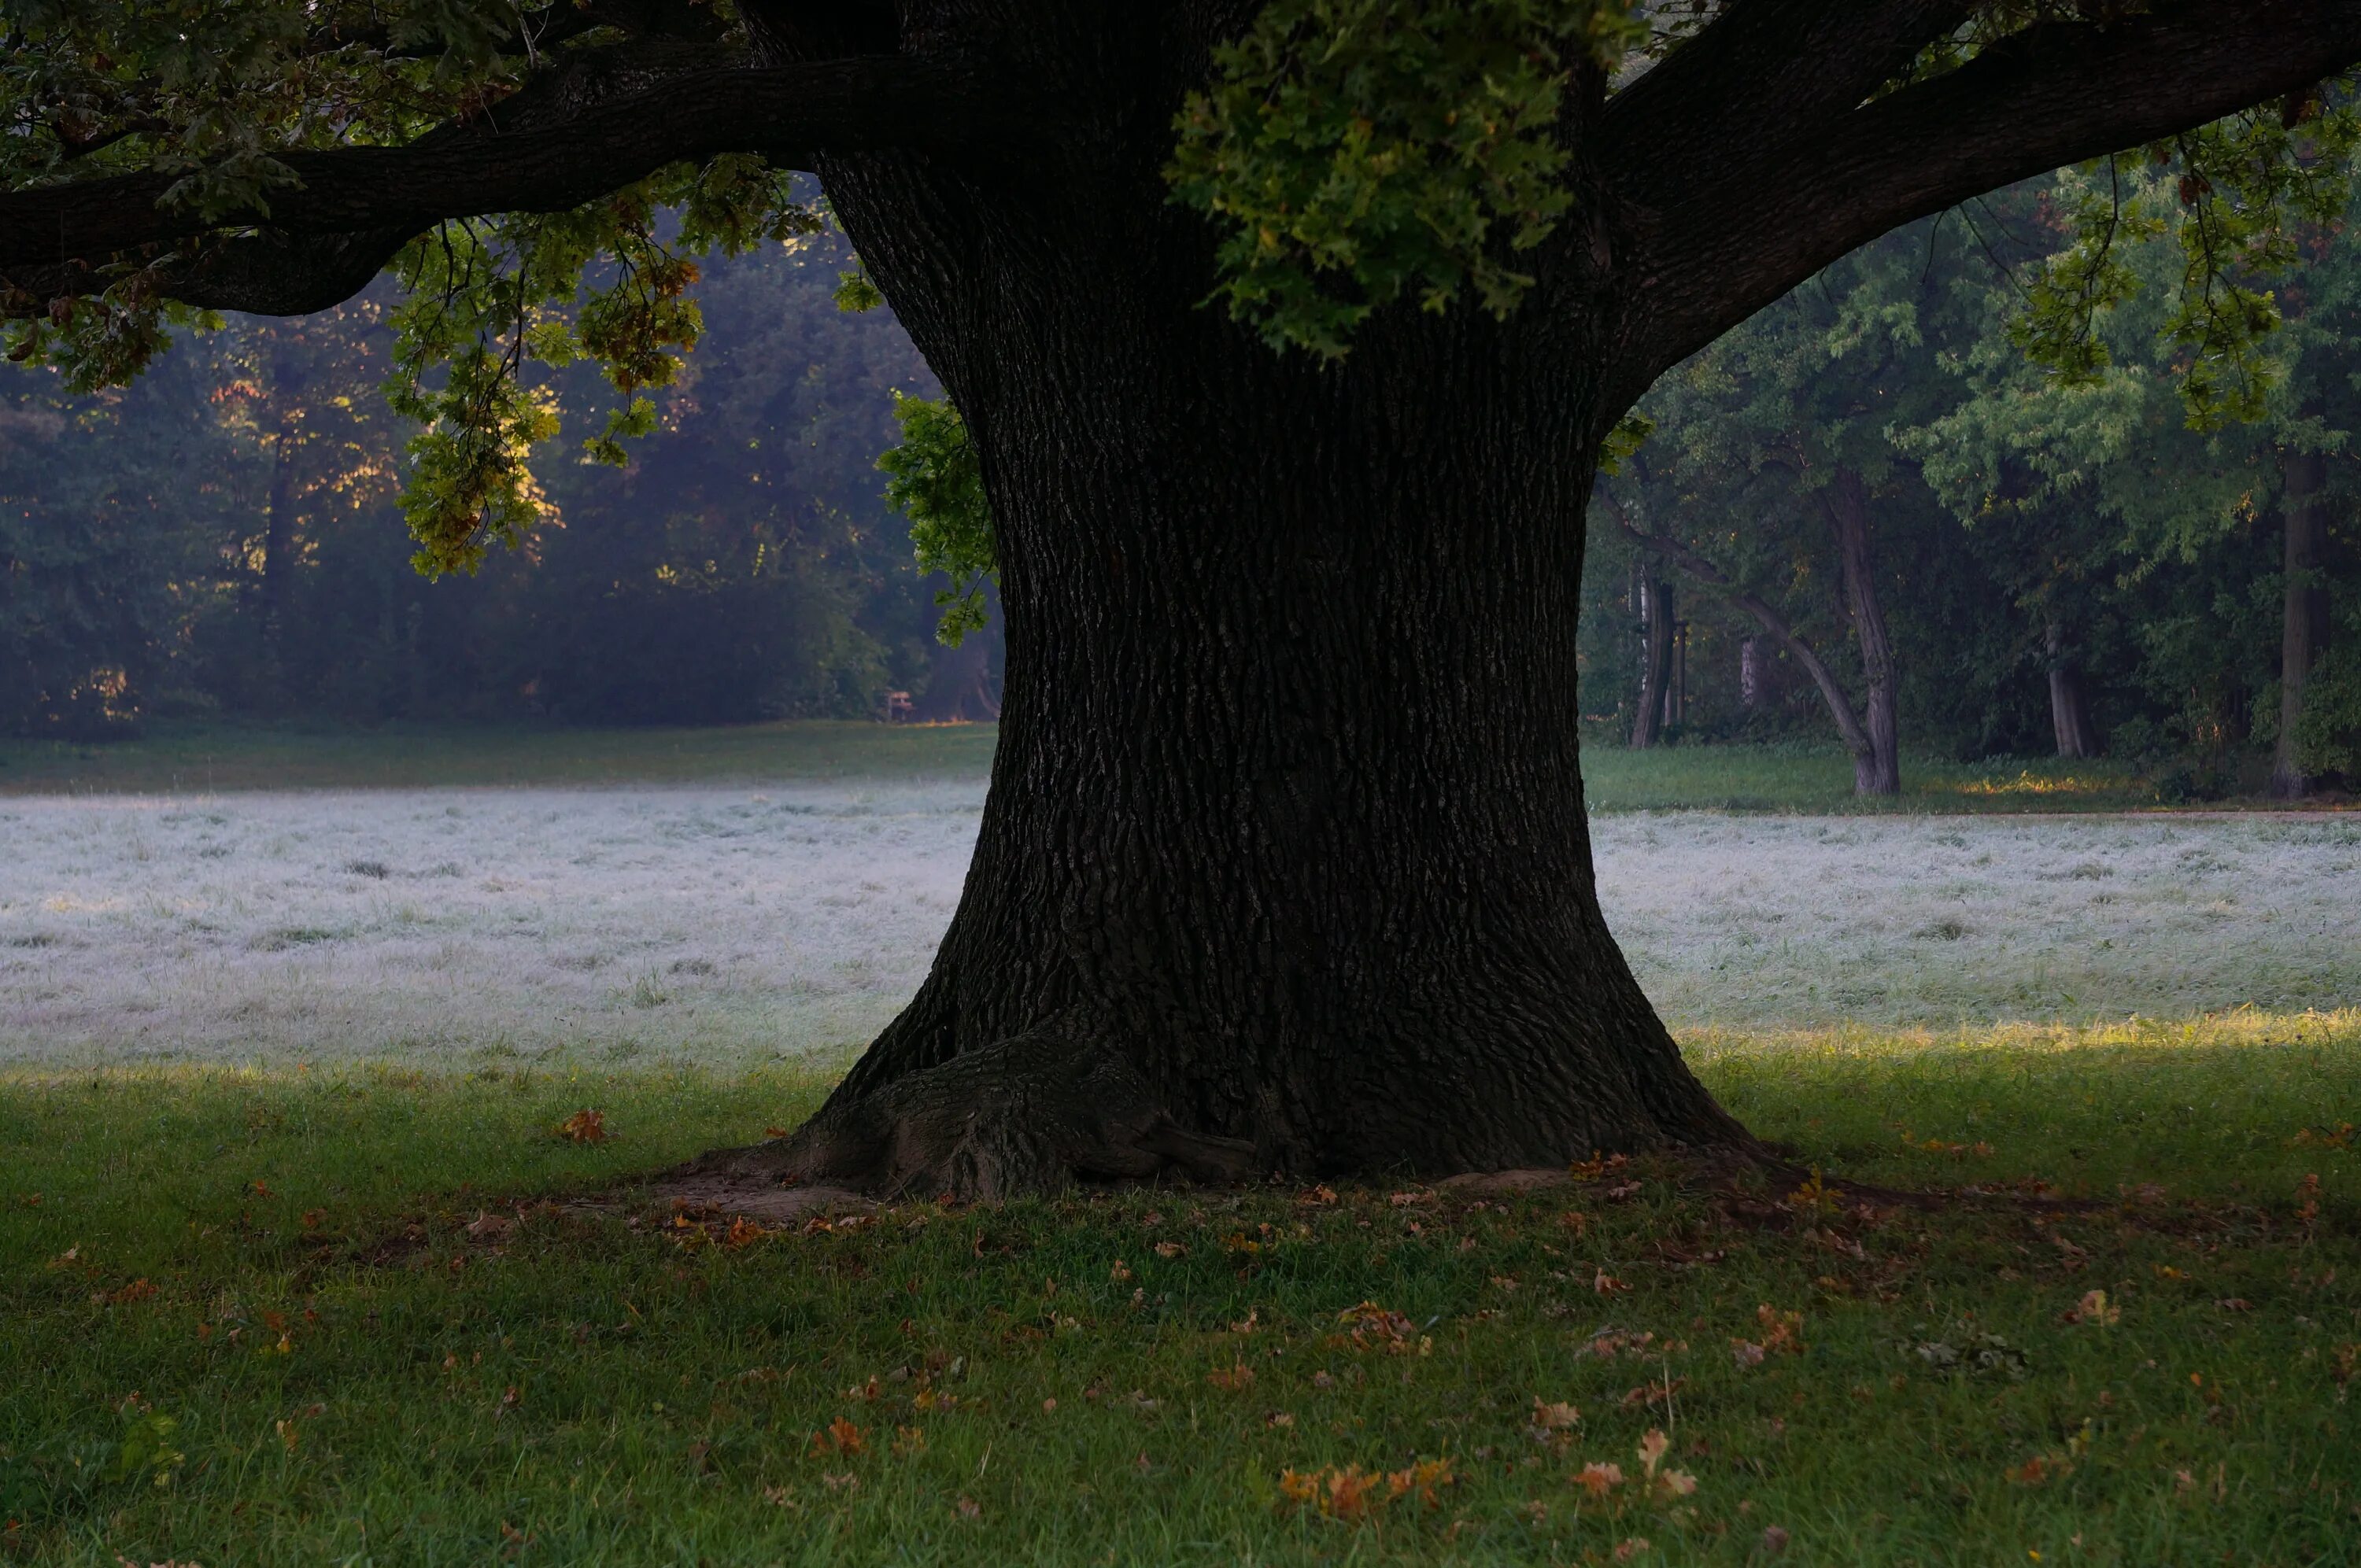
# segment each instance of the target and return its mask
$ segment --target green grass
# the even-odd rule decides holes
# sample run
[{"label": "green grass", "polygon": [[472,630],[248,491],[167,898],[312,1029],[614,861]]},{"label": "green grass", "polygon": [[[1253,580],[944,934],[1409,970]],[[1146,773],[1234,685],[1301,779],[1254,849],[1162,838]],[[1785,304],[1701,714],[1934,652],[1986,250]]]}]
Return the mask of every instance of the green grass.
[{"label": "green grass", "polygon": [[[997,725],[896,726],[849,721],[807,721],[690,729],[591,729],[543,725],[401,724],[368,728],[173,721],[152,724],[138,740],[84,744],[0,740],[0,794],[208,792],[272,788],[414,787],[439,785],[555,785],[912,779],[985,776],[996,740]],[[1592,743],[1583,752],[1588,803],[1598,812],[1695,809],[1795,813],[2115,811],[2158,809],[2157,791],[2123,762],[1997,759],[1971,764],[1921,757],[1906,761],[1901,797],[1866,802],[1852,795],[1850,760],[1834,744],[1786,743],[1773,745],[1685,746],[1641,751]],[[2207,809],[2280,806],[2259,799],[2212,803]]]},{"label": "green grass", "polygon": [[[1850,757],[1836,746],[1784,743],[1774,745],[1691,745],[1645,751],[1592,744],[1583,753],[1587,802],[1595,812],[1712,808],[1745,812],[1916,813],[2122,811],[2157,809],[2158,793],[2127,764],[2117,761],[2061,762],[2054,759],[1995,759],[1971,764],[1918,756],[1905,758],[1900,796],[1866,800],[1852,795],[1853,769]],[[2217,810],[2236,803],[2213,803]]]},{"label": "green grass", "polygon": [[566,785],[795,780],[899,779],[986,774],[996,737],[995,725],[893,725],[849,721],[806,721],[689,729],[589,729],[542,725],[390,725],[376,729],[159,722],[138,739],[90,744],[0,740],[0,794],[214,792],[273,788],[399,788],[443,785]]},{"label": "green grass", "polygon": [[[1788,1531],[1790,1563],[2349,1563],[2361,1485],[2347,1387],[2361,1334],[2361,1179],[2337,1129],[2361,1100],[2361,1017],[2244,1014],[2193,1023],[1936,1036],[1838,1033],[1696,1041],[1700,1070],[1741,1115],[1833,1173],[1909,1186],[2046,1182],[2096,1202],[2065,1213],[1974,1203],[1923,1212],[1718,1191],[1670,1164],[1605,1169],[1573,1188],[1500,1201],[1400,1187],[1082,1196],[989,1211],[909,1205],[865,1223],[732,1239],[698,1217],[541,1206],[802,1115],[823,1084],[783,1075],[126,1071],[0,1076],[0,1558],[39,1563],[1534,1563],[1637,1561],[1762,1562],[1766,1527]],[[1357,1519],[1327,1518],[1286,1496],[1288,1472],[1400,1471],[1429,1460],[1454,1479]],[[1643,1434],[1662,1427],[1694,1494],[1650,1497],[1633,1478],[1595,1497],[1577,1478],[1592,1461],[1639,1476]],[[1801,1352],[1740,1365],[1731,1342],[1763,1343],[1763,1309],[1800,1314]],[[583,1107],[604,1112],[612,1141],[577,1146],[551,1130]],[[1408,1321],[1399,1344],[1387,1328],[1338,1319],[1366,1301]],[[1534,1400],[1579,1407],[1578,1424],[1536,1432]],[[2119,1321],[2063,1321],[2096,1288]],[[523,1206],[528,1218],[500,1237],[466,1227]]]}]

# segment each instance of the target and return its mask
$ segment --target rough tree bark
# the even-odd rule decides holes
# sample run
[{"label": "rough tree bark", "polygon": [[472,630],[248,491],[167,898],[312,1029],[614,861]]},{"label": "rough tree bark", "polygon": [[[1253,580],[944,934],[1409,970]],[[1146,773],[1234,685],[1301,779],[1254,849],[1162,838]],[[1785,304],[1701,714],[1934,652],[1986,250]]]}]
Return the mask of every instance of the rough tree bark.
[{"label": "rough tree bark", "polygon": [[[1473,313],[1385,322],[1339,367],[1275,355],[1198,306],[1202,273],[1140,268],[1137,240],[1064,213],[1003,214],[901,163],[868,159],[826,170],[836,206],[915,339],[968,417],[994,502],[1008,643],[999,750],[969,883],[928,982],[806,1129],[724,1165],[881,1190],[1001,1194],[1084,1178],[1507,1168],[1665,1143],[1746,1143],[1690,1074],[1609,937],[1594,889],[1576,751],[1575,621],[1595,428],[1614,417],[1598,375],[1607,316],[1497,324]],[[1162,203],[1150,184],[1133,193],[1138,222]]]},{"label": "rough tree bark", "polygon": [[2090,715],[2085,678],[2080,663],[2069,652],[2065,626],[2053,617],[2045,623],[2045,647],[2056,752],[2060,759],[2079,760],[2095,757],[2101,751],[2096,729]]},{"label": "rough tree bark", "polygon": [[2300,799],[2310,792],[2311,783],[2301,765],[2298,739],[2309,675],[2325,643],[2329,622],[2328,593],[2318,574],[2321,548],[2326,527],[2326,459],[2322,454],[2288,451],[2281,453],[2283,538],[2283,610],[2279,718],[2270,790],[2276,798]]}]

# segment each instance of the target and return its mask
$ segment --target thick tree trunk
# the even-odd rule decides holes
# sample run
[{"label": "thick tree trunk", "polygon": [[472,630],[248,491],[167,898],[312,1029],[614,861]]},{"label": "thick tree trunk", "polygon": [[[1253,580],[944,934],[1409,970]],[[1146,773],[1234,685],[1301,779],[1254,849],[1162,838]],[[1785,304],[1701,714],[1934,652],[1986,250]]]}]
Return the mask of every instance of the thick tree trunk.
[{"label": "thick tree trunk", "polygon": [[2080,663],[2069,656],[2063,623],[2052,618],[2046,624],[2046,649],[2056,751],[2060,759],[2084,759],[2098,756],[2100,749],[2096,730],[2090,715],[2086,685]]},{"label": "thick tree trunk", "polygon": [[1840,466],[1824,493],[1827,510],[1837,532],[1843,589],[1863,668],[1866,685],[1862,719],[1869,750],[1855,751],[1856,794],[1866,795],[1899,794],[1897,684],[1894,656],[1875,584],[1867,490],[1858,473]]},{"label": "thick tree trunk", "polygon": [[[896,1190],[991,1196],[1093,1179],[1510,1168],[1670,1144],[1754,1146],[1691,1076],[1609,935],[1596,897],[1576,748],[1575,622],[1593,455],[1624,394],[1602,389],[1610,323],[1554,311],[1500,326],[1477,311],[1374,320],[1344,366],[1274,353],[1206,309],[1202,247],[1152,243],[1055,211],[977,200],[918,167],[880,159],[824,171],[864,260],[968,419],[994,508],[1006,630],[1004,709],[992,783],[964,894],[927,982],[808,1124],[783,1142],[710,1157],[708,1168]],[[1152,180],[1138,221],[1171,221]]]},{"label": "thick tree trunk", "polygon": [[2328,597],[2317,573],[2326,522],[2326,460],[2321,454],[2289,452],[2281,454],[2284,533],[2280,712],[2270,791],[2279,799],[2298,799],[2308,794],[2312,785],[2301,766],[2298,740],[2309,676],[2325,641],[2329,617]]},{"label": "thick tree trunk", "polygon": [[1630,742],[1635,750],[1654,747],[1675,717],[1671,709],[1675,650],[1674,593],[1669,579],[1651,573],[1642,578],[1645,648],[1639,697]]}]

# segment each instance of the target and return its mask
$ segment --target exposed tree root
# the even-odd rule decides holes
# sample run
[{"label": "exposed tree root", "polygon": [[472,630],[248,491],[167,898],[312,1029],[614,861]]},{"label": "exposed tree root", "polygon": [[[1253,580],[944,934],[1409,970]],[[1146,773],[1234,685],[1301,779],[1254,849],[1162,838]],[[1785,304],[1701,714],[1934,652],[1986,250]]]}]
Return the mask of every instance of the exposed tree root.
[{"label": "exposed tree root", "polygon": [[679,1168],[675,1180],[717,1179],[843,1188],[887,1199],[950,1194],[964,1201],[994,1201],[1023,1194],[1056,1191],[1081,1182],[1139,1182],[1179,1178],[1211,1185],[1228,1185],[1257,1175],[1255,1146],[1244,1140],[1209,1136],[1185,1130],[1160,1106],[1145,1080],[1115,1053],[1049,1032],[1037,1031],[907,1075],[854,1098],[840,1093],[791,1136],[752,1147],[717,1151]]},{"label": "exposed tree root", "polygon": [[[1181,1178],[1202,1185],[1235,1186],[1256,1174],[1236,1164],[1190,1167],[1160,1156],[1152,1168],[1144,1156],[1127,1171],[1108,1170],[1105,1157],[1085,1171],[1065,1170],[1066,1180],[990,1192],[963,1191],[947,1181],[903,1179],[898,1187],[864,1189],[845,1175],[805,1176],[797,1157],[810,1157],[798,1135],[750,1148],[719,1151],[660,1175],[652,1183],[580,1206],[602,1211],[652,1200],[699,1213],[741,1215],[767,1224],[789,1224],[817,1217],[870,1212],[897,1198],[950,1196],[990,1204],[1023,1193],[1058,1190],[1085,1181],[1119,1185]],[[1730,1221],[1782,1232],[1811,1223],[1821,1203],[1835,1212],[1883,1209],[1929,1213],[1965,1209],[2080,1214],[2110,1206],[2101,1201],[2012,1191],[1897,1189],[1828,1177],[1809,1190],[1815,1174],[1763,1155],[1760,1149],[1668,1149],[1653,1168],[1716,1199]],[[1448,1198],[1465,1201],[1520,1197],[1563,1190],[1577,1190],[1616,1179],[1616,1172],[1548,1167],[1464,1173],[1420,1183]],[[1797,1190],[1817,1191],[1812,1201],[1798,1201]],[[948,1168],[938,1161],[922,1171],[939,1175]]]}]

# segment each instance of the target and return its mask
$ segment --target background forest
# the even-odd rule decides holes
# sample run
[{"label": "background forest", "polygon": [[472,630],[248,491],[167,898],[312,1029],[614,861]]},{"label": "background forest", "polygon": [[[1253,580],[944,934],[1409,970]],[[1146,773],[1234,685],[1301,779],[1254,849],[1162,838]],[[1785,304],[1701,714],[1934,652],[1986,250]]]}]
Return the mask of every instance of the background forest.
[{"label": "background forest", "polygon": [[[2303,232],[2281,287],[2251,291],[2192,258],[2187,233],[2208,218],[2208,193],[2107,165],[2048,177],[1920,222],[1850,256],[1667,376],[1641,405],[1653,430],[1598,488],[1585,586],[1586,722],[1631,743],[1837,733],[1854,754],[1861,790],[1891,789],[1903,755],[2118,755],[2150,770],[2167,798],[2312,792],[2354,771],[2361,732],[2361,594],[2356,594],[2355,430],[2361,420],[2361,241],[2342,223]],[[2113,212],[2113,286],[2125,294],[2083,345],[2027,345],[2027,292],[2093,282],[2068,248],[2073,211],[2091,203]],[[2207,353],[2198,342],[2207,316],[2250,309],[2279,316],[2250,354]],[[2082,363],[2070,378],[2028,361],[2027,346]]]},{"label": "background forest", "polygon": [[[2104,167],[2048,177],[1900,231],[1835,266],[1666,378],[1642,405],[1649,433],[1599,486],[1584,582],[1584,723],[1594,742],[1840,740],[1865,794],[1893,789],[1906,757],[2115,756],[2146,770],[2168,800],[2340,788],[2361,764],[2361,543],[2353,431],[2361,424],[2361,242],[2342,225],[2306,232],[2288,279],[2267,297],[2191,264],[2181,236],[2205,195]],[[381,401],[390,336],[376,297],[302,321],[244,319],[189,341],[134,388],[74,397],[47,370],[11,378],[0,405],[0,729],[81,738],[121,731],[143,716],[203,712],[362,720],[537,716],[577,724],[699,723],[883,714],[887,692],[911,692],[918,718],[989,718],[997,711],[998,627],[947,649],[933,635],[939,610],[874,462],[897,438],[893,393],[937,390],[889,312],[839,309],[844,246],[824,235],[715,265],[695,291],[708,330],[621,478],[588,464],[545,464],[549,524],[473,577],[417,576],[396,502],[408,430]],[[2115,214],[2119,301],[2065,380],[2025,353],[2026,291],[2058,286],[2077,207],[2103,200]],[[2282,321],[2245,357],[2192,347],[2189,319],[2261,302]],[[603,389],[583,366],[555,378],[569,413],[598,408]]]},{"label": "background forest", "polygon": [[[539,716],[578,724],[701,723],[882,714],[886,692],[910,692],[917,717],[988,718],[996,710],[997,631],[948,650],[934,640],[937,611],[913,561],[907,523],[888,511],[874,459],[895,440],[893,393],[936,391],[925,366],[887,313],[843,313],[831,300],[848,258],[831,236],[713,264],[697,289],[708,339],[661,398],[659,429],[631,445],[628,470],[545,460],[545,521],[523,549],[493,552],[480,574],[428,580],[414,572],[397,498],[410,427],[388,410],[378,388],[391,371],[383,287],[340,309],[298,320],[242,319],[183,342],[137,386],[75,397],[45,369],[8,378],[0,399],[0,730],[83,738],[121,731],[143,716],[211,712],[357,720]],[[555,376],[569,443],[609,395],[586,365]]]}]

